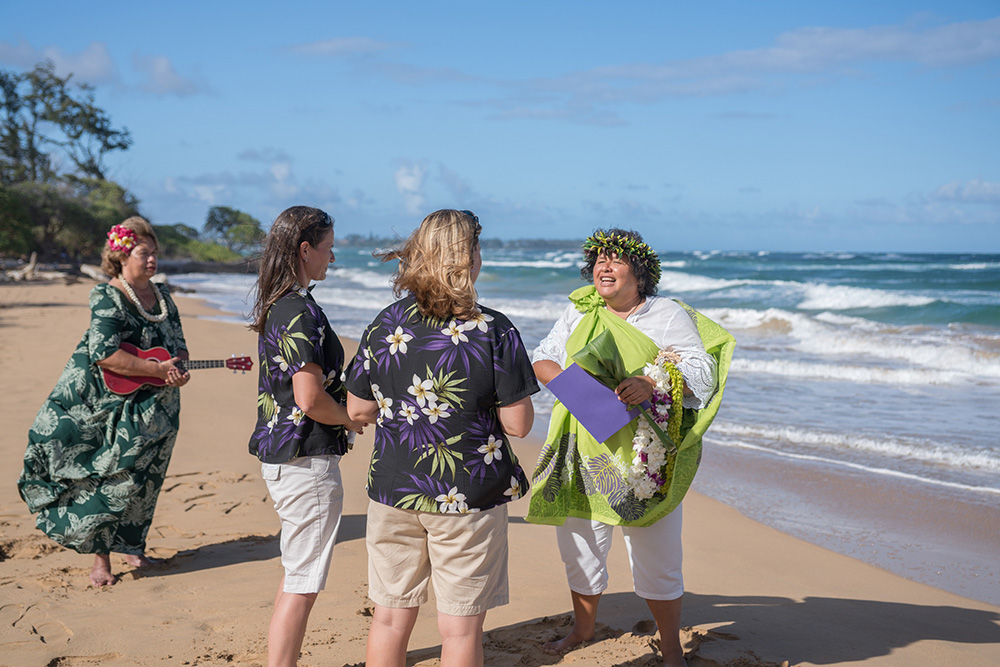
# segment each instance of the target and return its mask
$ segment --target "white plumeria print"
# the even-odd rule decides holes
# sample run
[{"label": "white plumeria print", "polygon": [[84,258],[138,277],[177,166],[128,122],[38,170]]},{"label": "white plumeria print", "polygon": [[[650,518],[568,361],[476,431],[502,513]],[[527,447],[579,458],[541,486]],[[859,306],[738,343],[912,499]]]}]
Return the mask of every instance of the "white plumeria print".
[{"label": "white plumeria print", "polygon": [[500,448],[502,444],[502,441],[496,439],[494,435],[490,434],[488,438],[488,442],[478,448],[478,452],[485,455],[483,460],[487,464],[491,464],[495,460],[502,460],[502,451]]},{"label": "white plumeria print", "polygon": [[370,371],[370,367],[371,355],[369,348],[365,347],[363,350],[364,360],[363,365],[365,372]]},{"label": "white plumeria print", "polygon": [[434,405],[438,399],[436,394],[432,392],[433,386],[433,382],[431,379],[421,380],[417,375],[413,375],[412,379],[413,383],[408,392],[415,397],[417,403],[421,408],[427,405]]},{"label": "white plumeria print", "polygon": [[299,407],[295,406],[292,409],[288,419],[294,422],[296,426],[300,424],[305,414]]},{"label": "white plumeria print", "polygon": [[439,418],[446,418],[450,416],[447,410],[450,406],[446,403],[437,404],[433,403],[428,405],[428,407],[420,409],[422,413],[428,416],[428,420],[430,424],[435,424]]},{"label": "white plumeria print", "polygon": [[408,424],[412,425],[419,417],[419,414],[414,406],[406,404],[400,409],[398,416],[401,418],[405,418]]},{"label": "white plumeria print", "polygon": [[485,333],[488,328],[488,323],[493,321],[495,319],[490,315],[481,312],[465,322],[462,326],[463,329],[468,331],[476,328]]},{"label": "white plumeria print", "polygon": [[272,357],[272,361],[276,362],[282,372],[288,371],[289,367],[288,363],[281,354]]},{"label": "white plumeria print", "polygon": [[393,419],[393,412],[391,408],[394,399],[384,396],[378,399],[377,403],[380,414],[380,418],[389,419]]},{"label": "white plumeria print", "polygon": [[442,513],[457,513],[459,504],[464,504],[466,500],[465,494],[459,493],[457,487],[453,487],[445,494],[440,494],[434,500],[439,503],[439,511]]},{"label": "white plumeria print", "polygon": [[520,486],[516,477],[512,475],[511,480],[511,486],[503,492],[505,496],[510,496],[511,500],[517,500],[520,496]]},{"label": "white plumeria print", "polygon": [[395,355],[397,351],[401,354],[406,354],[407,350],[407,344],[414,336],[404,332],[401,326],[397,326],[394,332],[385,338],[386,342],[390,343],[390,354]]},{"label": "white plumeria print", "polygon": [[460,342],[468,342],[468,338],[464,332],[463,326],[458,324],[458,320],[452,320],[448,327],[440,331],[447,336],[451,337],[452,341],[456,346],[460,344]]},{"label": "white plumeria print", "polygon": [[323,384],[324,389],[329,388],[339,376],[335,368],[327,374]]},{"label": "white plumeria print", "polygon": [[267,425],[269,433],[272,432],[274,427],[277,423],[279,419],[280,407],[274,399],[273,395],[271,398],[275,406],[275,411],[272,417],[268,422]]}]

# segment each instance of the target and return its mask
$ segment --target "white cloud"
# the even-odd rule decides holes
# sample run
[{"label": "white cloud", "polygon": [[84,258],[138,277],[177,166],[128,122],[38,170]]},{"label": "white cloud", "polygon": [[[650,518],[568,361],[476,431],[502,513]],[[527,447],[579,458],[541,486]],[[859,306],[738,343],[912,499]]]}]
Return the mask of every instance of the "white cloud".
[{"label": "white cloud", "polygon": [[38,63],[47,59],[53,62],[56,74],[63,77],[72,74],[75,82],[95,84],[114,82],[118,79],[118,73],[106,45],[101,42],[94,42],[78,53],[68,53],[55,46],[37,48],[22,40],[15,44],[0,41],[0,62],[10,64],[26,70],[32,68]]},{"label": "white cloud", "polygon": [[346,56],[376,53],[393,48],[393,44],[379,41],[364,37],[341,37],[295,45],[289,49],[293,52],[317,56]]},{"label": "white cloud", "polygon": [[242,160],[253,161],[259,161],[269,163],[275,161],[290,161],[291,157],[285,150],[272,147],[266,147],[262,149],[247,149],[238,154],[238,158]]},{"label": "white cloud", "polygon": [[426,198],[423,193],[423,188],[426,176],[426,167],[422,164],[401,165],[394,173],[394,179],[397,190],[403,198],[407,212],[414,215],[419,215],[423,210]]},{"label": "white cloud", "polygon": [[209,206],[215,206],[220,199],[220,196],[227,192],[227,188],[222,185],[195,185],[192,189],[196,198]]},{"label": "white cloud", "polygon": [[978,179],[973,179],[965,183],[955,181],[942,186],[930,194],[931,198],[937,200],[984,204],[1000,204],[1000,183],[985,181]]},{"label": "white cloud", "polygon": [[133,59],[133,65],[137,71],[141,72],[146,78],[138,87],[142,90],[159,95],[173,95],[184,96],[196,94],[202,91],[202,86],[189,79],[184,78],[178,74],[169,58],[162,56],[149,56],[135,55]]},{"label": "white cloud", "polygon": [[291,174],[291,165],[287,162],[276,162],[270,166],[270,172],[279,183],[287,181]]},{"label": "white cloud", "polygon": [[439,171],[440,179],[442,183],[455,200],[463,205],[472,205],[466,203],[474,196],[472,186],[456,172],[443,165],[439,165]]},{"label": "white cloud", "polygon": [[780,90],[796,85],[813,85],[818,77],[831,78],[856,75],[860,69],[879,63],[897,63],[929,68],[954,68],[995,60],[1000,56],[1000,18],[926,27],[912,23],[856,29],[804,27],[777,36],[770,46],[660,63],[634,63],[604,66],[556,77],[506,83],[511,94],[493,103],[501,110],[498,117],[567,120],[584,123],[610,125],[620,121],[614,113],[601,110],[606,105],[623,102],[646,104],[673,98],[710,97],[764,90]]}]

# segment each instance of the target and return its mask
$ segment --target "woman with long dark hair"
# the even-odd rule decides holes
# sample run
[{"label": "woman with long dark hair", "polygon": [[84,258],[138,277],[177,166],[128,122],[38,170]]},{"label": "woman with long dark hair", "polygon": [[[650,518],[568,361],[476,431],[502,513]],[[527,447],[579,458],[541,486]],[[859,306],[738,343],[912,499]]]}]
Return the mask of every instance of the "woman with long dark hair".
[{"label": "woman with long dark hair", "polygon": [[250,328],[258,333],[259,371],[258,419],[248,448],[262,463],[262,473],[281,523],[281,558],[285,573],[277,594],[269,630],[268,651],[270,667],[296,665],[311,609],[326,582],[344,504],[339,459],[350,449],[354,432],[360,433],[366,423],[349,418],[345,405],[347,395],[340,378],[345,352],[325,315],[308,290],[311,282],[325,279],[328,265],[334,262],[333,218],[320,209],[297,205],[282,212],[274,222],[267,237],[259,272]]}]

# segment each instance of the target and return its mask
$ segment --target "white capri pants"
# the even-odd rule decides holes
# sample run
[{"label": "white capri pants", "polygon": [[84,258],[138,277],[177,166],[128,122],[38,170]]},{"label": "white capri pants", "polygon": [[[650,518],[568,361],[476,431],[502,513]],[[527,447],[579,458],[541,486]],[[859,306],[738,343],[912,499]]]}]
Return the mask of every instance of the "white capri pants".
[{"label": "white capri pants", "polygon": [[[672,512],[652,525],[645,527],[622,527],[629,558],[635,594],[647,600],[675,600],[683,595],[682,556],[682,508],[679,504]],[[557,527],[557,539],[562,559],[565,565],[570,590],[585,595],[599,595],[608,588],[607,558],[611,547],[614,526],[591,520],[569,516],[563,525]]]},{"label": "white capri pants", "polygon": [[343,503],[343,489],[339,465],[340,455],[302,456],[280,464],[262,463],[262,473],[281,523],[280,541],[281,561],[285,571],[283,591],[287,593],[306,594],[317,593],[325,587],[342,515]]}]

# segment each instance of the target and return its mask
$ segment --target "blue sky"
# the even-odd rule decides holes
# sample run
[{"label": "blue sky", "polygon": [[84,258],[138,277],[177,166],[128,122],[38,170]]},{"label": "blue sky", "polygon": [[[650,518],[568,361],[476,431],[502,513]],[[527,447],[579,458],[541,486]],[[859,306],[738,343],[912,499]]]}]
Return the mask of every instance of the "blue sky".
[{"label": "blue sky", "polygon": [[0,67],[20,71],[51,57],[58,72],[95,85],[98,104],[133,135],[133,147],[109,158],[110,176],[140,197],[143,212],[155,223],[202,225],[209,206],[226,205],[249,212],[266,225],[289,204],[321,206],[336,218],[338,233],[407,234],[428,212],[445,207],[468,208],[480,215],[486,237],[583,238],[596,227],[619,226],[640,230],[659,250],[1000,251],[1000,2],[916,2],[546,2],[462,3],[260,2],[79,3],[0,0]]}]

